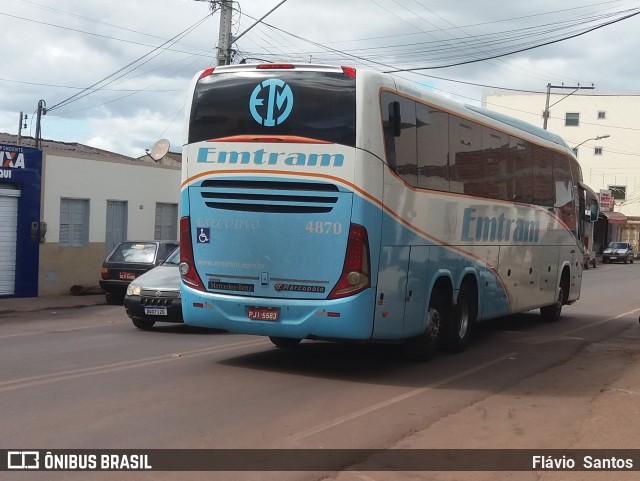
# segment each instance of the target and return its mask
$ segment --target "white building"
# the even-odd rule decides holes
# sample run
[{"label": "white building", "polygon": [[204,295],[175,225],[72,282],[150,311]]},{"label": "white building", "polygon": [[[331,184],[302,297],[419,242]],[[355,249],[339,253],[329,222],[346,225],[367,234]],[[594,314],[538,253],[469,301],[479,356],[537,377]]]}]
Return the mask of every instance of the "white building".
[{"label": "white building", "polygon": [[[637,250],[640,244],[640,119],[636,114],[640,109],[640,94],[632,95],[597,94],[590,90],[580,90],[572,94],[573,90],[552,88],[549,100],[549,115],[546,129],[560,135],[575,152],[582,168],[584,182],[598,193],[603,191],[605,201],[607,191],[611,192],[613,202],[610,206],[603,202],[603,209],[606,223],[604,237],[607,242],[619,240],[633,242]],[[541,127],[543,126],[543,114],[546,104],[546,94],[486,92],[483,99],[483,107],[515,117]]]},{"label": "white building", "polygon": [[136,159],[75,143],[42,141],[41,149],[33,149],[33,138],[18,147],[16,135],[0,134],[0,149],[6,161],[0,164],[0,207],[11,213],[2,229],[11,235],[0,237],[0,252],[5,252],[0,285],[0,297],[67,294],[72,286],[97,286],[104,257],[121,240],[176,239],[178,235],[178,205],[180,189],[180,167],[175,155],[157,163],[145,158]]}]

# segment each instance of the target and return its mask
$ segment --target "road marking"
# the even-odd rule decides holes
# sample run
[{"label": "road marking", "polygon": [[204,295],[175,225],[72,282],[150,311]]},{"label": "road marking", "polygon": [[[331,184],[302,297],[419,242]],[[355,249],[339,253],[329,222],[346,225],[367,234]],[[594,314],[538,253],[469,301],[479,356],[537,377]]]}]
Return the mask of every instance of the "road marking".
[{"label": "road marking", "polygon": [[406,400],[442,386],[477,372],[504,361],[517,355],[517,352],[512,352],[463,372],[454,375],[433,383],[425,387],[412,390],[408,392],[371,405],[365,408],[351,413],[297,434],[293,435],[291,438],[297,441],[304,439],[337,426]]},{"label": "road marking", "polygon": [[263,339],[258,339],[219,346],[199,349],[183,352],[178,355],[174,353],[134,360],[120,362],[98,366],[28,377],[0,382],[0,392],[4,392],[22,388],[46,384],[93,375],[122,371],[124,370],[175,361],[179,359],[188,358],[239,349],[269,344]]},{"label": "road marking", "polygon": [[572,329],[563,333],[557,335],[559,336],[567,336],[573,334],[582,330],[586,329],[615,320],[635,314],[640,312],[640,307],[635,309],[618,315],[613,317],[587,324],[578,328]]}]

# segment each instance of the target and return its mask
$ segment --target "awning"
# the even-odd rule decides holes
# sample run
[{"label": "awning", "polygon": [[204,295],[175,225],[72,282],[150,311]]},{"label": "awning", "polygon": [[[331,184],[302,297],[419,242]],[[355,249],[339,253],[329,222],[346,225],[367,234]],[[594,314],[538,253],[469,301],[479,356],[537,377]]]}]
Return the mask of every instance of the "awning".
[{"label": "awning", "polygon": [[612,224],[622,225],[627,223],[627,217],[623,214],[619,212],[602,212],[603,215],[607,217],[609,223]]}]

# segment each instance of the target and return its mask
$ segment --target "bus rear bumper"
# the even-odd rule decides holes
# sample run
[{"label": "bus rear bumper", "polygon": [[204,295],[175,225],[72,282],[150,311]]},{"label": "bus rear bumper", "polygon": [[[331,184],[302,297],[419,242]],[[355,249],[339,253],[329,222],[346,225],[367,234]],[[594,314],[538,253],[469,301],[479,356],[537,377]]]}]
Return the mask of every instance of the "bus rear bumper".
[{"label": "bus rear bumper", "polygon": [[[304,339],[310,337],[361,340],[370,339],[372,335],[375,304],[375,289],[368,289],[354,296],[342,299],[330,300],[298,300],[243,297],[204,293],[182,285],[183,316],[185,324],[201,327],[222,329],[236,333]],[[257,320],[249,318],[250,312],[256,309],[270,308],[270,312],[276,312],[277,320]]]}]

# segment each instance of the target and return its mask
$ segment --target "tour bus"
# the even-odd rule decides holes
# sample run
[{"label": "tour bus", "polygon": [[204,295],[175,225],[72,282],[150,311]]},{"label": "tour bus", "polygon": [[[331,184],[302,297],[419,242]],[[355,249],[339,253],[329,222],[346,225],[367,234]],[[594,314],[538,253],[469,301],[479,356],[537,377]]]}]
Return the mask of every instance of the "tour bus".
[{"label": "tour bus", "polygon": [[277,347],[293,347],[303,339],[318,339],[399,343],[411,359],[430,359],[438,348],[460,352],[467,346],[474,322],[539,308],[544,319],[557,320],[563,306],[578,300],[581,291],[584,223],[596,221],[599,209],[594,192],[582,183],[581,169],[572,152],[560,137],[521,121],[475,106],[458,104],[433,94],[429,89],[385,74],[352,68],[305,64],[247,64],[210,68],[196,75],[191,83],[183,148],[180,233],[183,316],[187,324],[269,337]]}]

